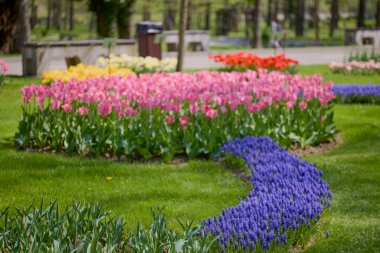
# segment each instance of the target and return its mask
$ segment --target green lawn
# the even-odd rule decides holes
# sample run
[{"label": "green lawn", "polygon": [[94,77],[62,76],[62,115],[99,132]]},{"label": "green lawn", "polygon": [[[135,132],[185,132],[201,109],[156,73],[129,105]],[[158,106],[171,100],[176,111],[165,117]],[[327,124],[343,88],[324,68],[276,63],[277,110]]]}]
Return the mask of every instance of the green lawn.
[{"label": "green lawn", "polygon": [[325,81],[333,81],[335,85],[336,84],[380,84],[380,75],[373,75],[375,76],[367,75],[366,76],[347,74],[333,74],[329,69],[328,65],[304,65],[302,66],[297,66],[298,73],[302,74],[303,75],[311,75],[318,74],[323,76]]},{"label": "green lawn", "polygon": [[[65,156],[60,154],[45,154],[17,151],[9,144],[9,140],[16,130],[20,109],[19,88],[26,82],[37,81],[34,79],[8,78],[0,94],[0,208],[10,205],[15,205],[20,207],[39,202],[42,198],[46,200],[58,199],[60,205],[76,200],[102,203],[108,209],[112,209],[114,213],[124,215],[127,223],[127,229],[134,229],[137,222],[141,221],[146,225],[150,220],[150,208],[159,205],[166,206],[166,212],[172,225],[175,218],[194,219],[197,223],[203,218],[219,213],[223,208],[238,203],[237,196],[241,196],[249,192],[249,187],[222,167],[210,161],[194,161],[180,165],[132,164],[99,159],[91,159]],[[305,157],[310,161],[316,162],[318,168],[324,170],[324,178],[330,185],[334,196],[331,209],[325,211],[319,223],[315,237],[305,248],[304,252],[380,252],[380,106],[372,105],[336,105],[335,110],[335,121],[343,141],[341,145],[326,153]],[[325,71],[326,66],[299,67],[302,73],[320,72],[326,79],[335,78],[334,82],[345,83],[378,83],[378,77],[329,76]],[[106,176],[112,176],[112,181],[107,181]],[[326,231],[330,231],[330,238],[326,237]]]},{"label": "green lawn", "polygon": [[[125,217],[127,231],[134,231],[139,220],[146,225],[151,221],[150,207],[164,206],[170,224],[177,224],[176,217],[186,220],[194,219],[198,223],[203,219],[221,212],[223,208],[238,203],[238,196],[246,195],[249,191],[250,187],[221,166],[211,161],[194,161],[178,165],[156,164],[145,164],[141,163],[133,164],[100,159],[91,159],[76,157],[70,157],[60,154],[46,154],[18,151],[9,145],[9,140],[16,132],[20,110],[21,100],[19,90],[24,83],[39,81],[37,79],[9,78],[0,93],[0,210],[10,205],[21,207],[27,206],[33,203],[37,204],[42,200],[57,199],[60,205],[68,204],[74,201],[99,202],[114,213]],[[111,181],[106,180],[109,176],[113,177]]]}]

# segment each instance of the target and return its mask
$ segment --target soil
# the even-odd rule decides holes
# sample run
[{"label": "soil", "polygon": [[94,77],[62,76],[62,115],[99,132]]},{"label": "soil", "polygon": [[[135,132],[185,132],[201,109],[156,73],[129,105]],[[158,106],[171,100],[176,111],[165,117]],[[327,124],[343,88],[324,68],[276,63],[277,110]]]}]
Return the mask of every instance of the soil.
[{"label": "soil", "polygon": [[311,155],[322,154],[327,152],[338,147],[343,144],[343,140],[339,134],[337,134],[334,138],[327,141],[328,142],[321,143],[316,146],[307,146],[306,148],[302,149],[300,146],[296,145],[291,146],[289,150],[287,150],[291,153],[303,156],[307,156]]}]

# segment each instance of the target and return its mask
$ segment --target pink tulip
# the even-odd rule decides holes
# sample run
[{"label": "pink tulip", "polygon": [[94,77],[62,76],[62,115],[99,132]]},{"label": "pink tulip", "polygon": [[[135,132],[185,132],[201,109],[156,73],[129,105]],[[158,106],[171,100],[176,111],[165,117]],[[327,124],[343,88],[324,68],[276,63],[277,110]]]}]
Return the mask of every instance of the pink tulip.
[{"label": "pink tulip", "polygon": [[175,121],[174,117],[170,116],[171,117],[166,117],[165,120],[165,122],[169,124],[173,124]]},{"label": "pink tulip", "polygon": [[213,109],[209,109],[206,113],[205,116],[209,118],[214,118],[218,116],[218,110]]},{"label": "pink tulip", "polygon": [[89,111],[90,110],[86,107],[82,107],[84,106],[80,107],[79,107],[77,111],[79,115],[83,116],[84,115],[88,113]]},{"label": "pink tulip", "polygon": [[300,102],[299,106],[301,110],[305,110],[307,107],[307,103],[303,101],[301,102]]},{"label": "pink tulip", "polygon": [[100,115],[104,117],[108,115],[112,112],[112,107],[111,103],[110,103],[106,101],[103,101],[99,103],[98,107],[98,111]]},{"label": "pink tulip", "polygon": [[72,110],[72,106],[69,104],[65,104],[61,106],[63,110],[67,113],[71,112]]}]

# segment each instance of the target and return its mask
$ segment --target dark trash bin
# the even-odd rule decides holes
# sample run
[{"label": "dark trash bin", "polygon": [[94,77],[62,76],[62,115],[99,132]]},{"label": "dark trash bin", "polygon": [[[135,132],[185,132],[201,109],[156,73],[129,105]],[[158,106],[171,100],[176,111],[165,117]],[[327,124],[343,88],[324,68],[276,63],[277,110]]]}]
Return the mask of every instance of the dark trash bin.
[{"label": "dark trash bin", "polygon": [[137,35],[139,52],[139,56],[145,57],[148,56],[155,57],[159,59],[161,59],[161,45],[159,41],[158,42],[159,38],[155,37],[163,32],[163,26],[161,22],[154,22],[144,21],[142,22],[137,23]]}]

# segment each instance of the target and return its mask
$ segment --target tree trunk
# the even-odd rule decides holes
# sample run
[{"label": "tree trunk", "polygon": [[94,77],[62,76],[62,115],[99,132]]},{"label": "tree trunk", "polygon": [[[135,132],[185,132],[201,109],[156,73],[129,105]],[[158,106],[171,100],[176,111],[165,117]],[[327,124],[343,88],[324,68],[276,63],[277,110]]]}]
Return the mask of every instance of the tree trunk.
[{"label": "tree trunk", "polygon": [[31,29],[33,29],[37,23],[38,21],[38,5],[35,4],[35,0],[32,0],[30,4],[31,12],[30,19],[30,23]]},{"label": "tree trunk", "polygon": [[30,23],[29,19],[30,17],[28,0],[18,0],[19,3],[18,16],[17,28],[13,43],[12,51],[16,53],[20,53],[22,51],[23,45],[24,42],[29,41],[30,37]]},{"label": "tree trunk", "polygon": [[253,19],[253,48],[261,48],[262,46],[261,38],[260,19],[260,0],[255,0],[254,14]]},{"label": "tree trunk", "polygon": [[277,22],[278,21],[278,17],[276,16],[278,16],[279,6],[279,0],[275,0],[274,5],[273,19]]},{"label": "tree trunk", "polygon": [[195,10],[194,11],[195,7],[194,5],[193,5],[191,1],[188,2],[187,13],[186,30],[191,30],[192,28],[193,15],[192,14]]},{"label": "tree trunk", "polygon": [[316,42],[319,42],[320,40],[320,35],[319,18],[319,7],[320,1],[318,0],[314,0],[314,18],[315,34],[315,38]]},{"label": "tree trunk", "polygon": [[52,4],[52,0],[47,0],[47,21],[46,25],[47,25],[46,29],[49,30],[50,30],[51,24],[51,16]]},{"label": "tree trunk", "polygon": [[74,30],[74,0],[69,0],[69,30],[72,31]]},{"label": "tree trunk", "polygon": [[0,2],[0,9],[2,10],[0,13],[0,54],[2,54],[9,53],[11,50],[13,37],[16,31],[16,26],[18,18],[17,16],[19,7],[17,1],[7,1],[3,2]]},{"label": "tree trunk", "polygon": [[175,28],[176,9],[176,1],[170,0],[165,0],[164,3],[164,12],[163,29],[166,30],[174,30]]},{"label": "tree trunk", "polygon": [[376,27],[379,28],[380,28],[380,0],[378,0],[376,6]]},{"label": "tree trunk", "polygon": [[133,13],[133,8],[135,1],[136,0],[128,0],[118,6],[117,19],[118,32],[119,38],[131,38],[131,31],[130,26],[131,20]]},{"label": "tree trunk", "polygon": [[210,30],[210,24],[211,8],[211,3],[209,0],[206,4],[205,20],[203,21],[205,22],[204,29],[206,30]]},{"label": "tree trunk", "polygon": [[267,9],[268,7],[267,12],[267,18],[266,23],[267,21],[267,26],[271,27],[269,26],[271,26],[272,19],[273,21],[272,14],[272,6],[273,2],[272,0],[268,0],[267,5],[268,3]]},{"label": "tree trunk", "polygon": [[364,18],[365,12],[365,1],[367,0],[359,0],[358,14],[357,21],[357,28],[364,28],[365,26]]},{"label": "tree trunk", "polygon": [[54,25],[57,30],[60,30],[61,28],[61,9],[62,5],[61,4],[61,0],[54,0],[53,7],[53,17]]},{"label": "tree trunk", "polygon": [[298,0],[297,4],[296,17],[295,24],[296,36],[300,36],[302,37],[304,33],[305,8],[305,0]]},{"label": "tree trunk", "polygon": [[184,57],[185,49],[185,31],[187,18],[188,6],[189,0],[181,0],[180,5],[180,19],[179,32],[178,45],[178,49],[177,64],[176,71],[182,71]]},{"label": "tree trunk", "polygon": [[330,10],[331,18],[329,26],[329,36],[332,37],[334,36],[334,32],[338,25],[339,11],[338,13],[339,0],[332,0],[331,3]]}]

